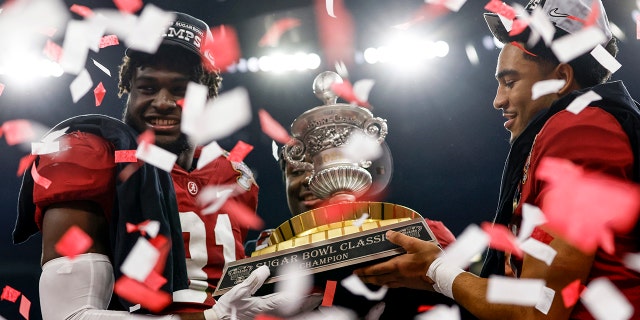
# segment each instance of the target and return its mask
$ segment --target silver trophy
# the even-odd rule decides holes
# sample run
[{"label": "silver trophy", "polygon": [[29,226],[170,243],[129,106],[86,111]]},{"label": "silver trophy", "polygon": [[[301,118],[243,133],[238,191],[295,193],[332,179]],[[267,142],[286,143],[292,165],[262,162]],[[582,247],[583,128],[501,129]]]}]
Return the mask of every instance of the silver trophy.
[{"label": "silver trophy", "polygon": [[388,132],[386,120],[373,115],[369,110],[362,107],[343,103],[337,103],[337,96],[331,89],[332,84],[344,82],[336,72],[326,71],[319,74],[315,79],[313,85],[313,90],[316,96],[323,101],[324,105],[318,106],[305,112],[293,121],[291,127],[292,141],[284,147],[284,158],[297,170],[302,169],[312,171],[308,185],[316,197],[326,199],[342,193],[347,193],[358,197],[364,194],[372,185],[372,175],[369,169],[372,164],[371,159],[354,159],[343,152],[349,143],[349,139],[354,132],[359,131],[376,139],[382,145]]}]

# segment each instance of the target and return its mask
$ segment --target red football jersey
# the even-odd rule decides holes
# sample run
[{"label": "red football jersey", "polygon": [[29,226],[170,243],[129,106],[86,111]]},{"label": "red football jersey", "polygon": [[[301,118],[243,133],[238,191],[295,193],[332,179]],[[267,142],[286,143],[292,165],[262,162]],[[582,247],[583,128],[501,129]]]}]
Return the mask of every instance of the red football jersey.
[{"label": "red football jersey", "polygon": [[[168,312],[200,311],[211,307],[215,302],[211,295],[220,277],[225,263],[244,258],[244,244],[248,230],[234,218],[233,213],[225,211],[224,207],[210,214],[202,214],[196,199],[205,187],[219,185],[236,186],[232,198],[248,207],[255,212],[257,208],[258,188],[249,168],[242,162],[229,162],[226,153],[201,168],[187,171],[176,165],[171,172],[174,183],[185,247],[189,289],[174,291],[174,303],[168,308]],[[36,208],[36,222],[41,227],[42,215],[47,206],[59,202],[79,200],[89,200],[100,204],[105,213],[110,213],[114,201],[116,174],[114,158],[114,148],[110,143],[99,137],[88,133],[74,132],[60,138],[62,152],[41,156],[37,167],[38,173],[54,182],[46,189],[36,184],[33,192]],[[198,149],[194,158],[197,159],[202,150]],[[69,176],[69,172],[80,173]]]}]

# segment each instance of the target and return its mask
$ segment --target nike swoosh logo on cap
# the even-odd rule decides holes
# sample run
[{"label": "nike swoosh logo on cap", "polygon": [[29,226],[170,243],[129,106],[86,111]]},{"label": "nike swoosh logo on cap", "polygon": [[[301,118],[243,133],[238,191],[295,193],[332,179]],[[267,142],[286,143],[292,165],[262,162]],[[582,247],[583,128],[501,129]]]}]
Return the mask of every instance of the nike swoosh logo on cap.
[{"label": "nike swoosh logo on cap", "polygon": [[558,12],[558,8],[553,8],[553,9],[549,11],[549,15],[555,17],[568,17],[569,15],[567,14]]}]

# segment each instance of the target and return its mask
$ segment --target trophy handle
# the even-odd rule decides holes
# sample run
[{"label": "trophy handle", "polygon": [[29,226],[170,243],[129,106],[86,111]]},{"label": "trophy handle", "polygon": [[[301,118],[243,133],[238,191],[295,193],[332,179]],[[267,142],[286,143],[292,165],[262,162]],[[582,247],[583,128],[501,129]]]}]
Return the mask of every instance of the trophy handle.
[{"label": "trophy handle", "polygon": [[287,163],[289,163],[297,170],[302,169],[308,171],[313,171],[313,166],[311,163],[303,161],[305,157],[305,147],[302,141],[296,138],[292,138],[292,140],[284,146],[284,150],[283,154]]},{"label": "trophy handle", "polygon": [[386,120],[378,117],[368,119],[364,122],[363,127],[364,133],[377,139],[378,143],[382,143],[385,139],[388,132]]}]

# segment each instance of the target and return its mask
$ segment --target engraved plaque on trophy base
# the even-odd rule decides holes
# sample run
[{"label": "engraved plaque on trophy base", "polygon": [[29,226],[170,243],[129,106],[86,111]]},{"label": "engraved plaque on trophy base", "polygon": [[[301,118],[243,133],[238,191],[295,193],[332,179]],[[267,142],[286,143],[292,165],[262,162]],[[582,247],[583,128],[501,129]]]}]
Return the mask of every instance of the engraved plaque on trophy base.
[{"label": "engraved plaque on trophy base", "polygon": [[[269,266],[271,274],[258,294],[273,292],[273,285],[268,285],[283,280],[278,275],[278,268],[285,266],[295,265],[303,274],[313,274],[316,286],[323,286],[327,279],[338,281],[350,275],[354,269],[405,253],[402,248],[386,240],[386,230],[394,230],[410,236],[437,243],[433,234],[422,217],[413,210],[395,204],[374,202],[357,202],[353,203],[333,205],[309,211],[297,216],[282,224],[272,235],[271,239],[280,238],[279,242],[262,250],[259,255],[226,264],[214,295],[221,295],[248,277],[251,272],[262,265]],[[353,221],[366,212],[369,216],[361,226],[354,226]]]}]

